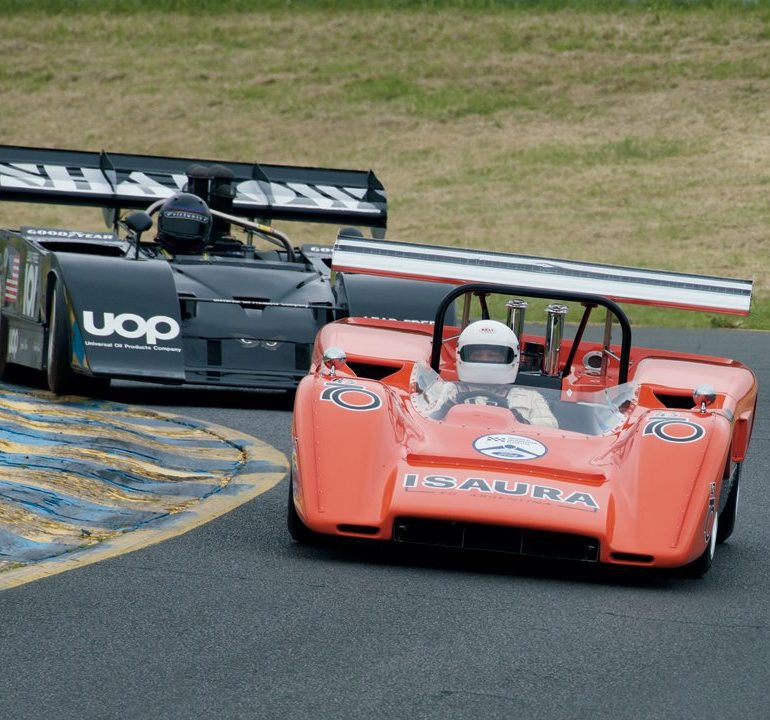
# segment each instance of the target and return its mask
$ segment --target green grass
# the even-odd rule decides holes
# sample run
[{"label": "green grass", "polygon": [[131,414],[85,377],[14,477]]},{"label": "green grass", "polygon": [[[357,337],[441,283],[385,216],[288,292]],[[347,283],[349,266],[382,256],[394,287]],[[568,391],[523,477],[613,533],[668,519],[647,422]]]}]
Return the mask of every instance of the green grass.
[{"label": "green grass", "polygon": [[561,167],[590,166],[614,164],[660,162],[672,158],[684,156],[693,152],[690,144],[686,139],[630,137],[626,137],[621,140],[584,146],[562,145],[542,146],[528,150],[513,158],[523,165],[548,165]]}]

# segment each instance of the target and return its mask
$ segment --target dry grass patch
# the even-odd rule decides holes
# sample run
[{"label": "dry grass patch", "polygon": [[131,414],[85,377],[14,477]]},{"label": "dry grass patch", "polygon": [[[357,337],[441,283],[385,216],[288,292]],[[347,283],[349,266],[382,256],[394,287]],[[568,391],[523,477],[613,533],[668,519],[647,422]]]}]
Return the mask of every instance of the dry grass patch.
[{"label": "dry grass patch", "polygon": [[[9,17],[0,26],[0,89],[4,100],[0,136],[7,143],[293,164],[374,168],[390,196],[390,236],[413,241],[461,245],[754,278],[758,300],[770,299],[770,205],[767,200],[770,179],[770,58],[767,25],[759,15],[718,12],[676,13],[519,12],[499,13],[373,11],[368,13],[284,12],[192,16],[159,14]],[[61,209],[1,207],[3,224],[98,222],[98,214]],[[298,241],[331,241],[334,228],[301,226],[291,230]],[[770,328],[770,316],[759,302],[753,325]]]}]

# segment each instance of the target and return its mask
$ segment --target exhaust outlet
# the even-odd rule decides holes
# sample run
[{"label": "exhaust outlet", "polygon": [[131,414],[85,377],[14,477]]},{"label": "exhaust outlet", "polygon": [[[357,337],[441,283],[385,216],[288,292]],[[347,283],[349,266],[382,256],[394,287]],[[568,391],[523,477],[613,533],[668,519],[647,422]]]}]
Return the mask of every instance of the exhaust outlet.
[{"label": "exhaust outlet", "polygon": [[528,302],[522,299],[514,299],[506,302],[506,323],[513,331],[519,340],[520,346],[523,330],[526,310],[528,306]]},{"label": "exhaust outlet", "polygon": [[553,303],[546,306],[546,312],[547,318],[545,339],[544,362],[543,373],[548,376],[556,376],[559,372],[559,356],[565,318],[569,308],[564,304]]}]

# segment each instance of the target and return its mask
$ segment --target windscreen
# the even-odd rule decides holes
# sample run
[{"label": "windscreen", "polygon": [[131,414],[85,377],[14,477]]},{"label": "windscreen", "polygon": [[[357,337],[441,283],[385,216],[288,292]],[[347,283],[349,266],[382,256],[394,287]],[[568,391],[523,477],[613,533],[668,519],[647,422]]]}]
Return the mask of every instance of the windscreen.
[{"label": "windscreen", "polygon": [[637,400],[638,389],[635,384],[629,383],[589,392],[563,391],[559,389],[530,387],[513,384],[488,384],[445,381],[426,364],[419,364],[413,369],[410,400],[415,410],[425,417],[438,422],[461,423],[468,421],[468,414],[459,407],[471,405],[482,405],[500,407],[509,410],[519,422],[539,427],[548,427],[593,436],[608,434],[615,431],[625,423]]}]

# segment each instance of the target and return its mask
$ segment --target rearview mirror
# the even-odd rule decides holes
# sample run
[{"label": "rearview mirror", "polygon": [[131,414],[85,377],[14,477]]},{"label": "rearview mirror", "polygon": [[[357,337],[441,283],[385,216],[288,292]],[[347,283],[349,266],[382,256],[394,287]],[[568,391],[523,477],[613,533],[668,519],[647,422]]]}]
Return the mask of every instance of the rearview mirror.
[{"label": "rearview mirror", "polygon": [[152,227],[152,220],[149,214],[144,211],[137,211],[127,216],[124,221],[127,228],[136,234],[139,235]]},{"label": "rearview mirror", "polygon": [[346,354],[343,349],[336,347],[328,347],[323,354],[323,363],[331,377],[335,376],[339,368],[346,363]]},{"label": "rearview mirror", "polygon": [[706,384],[697,387],[693,393],[693,399],[695,403],[699,408],[700,412],[704,413],[707,407],[714,403],[716,396],[716,392],[713,386]]}]

